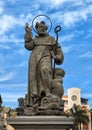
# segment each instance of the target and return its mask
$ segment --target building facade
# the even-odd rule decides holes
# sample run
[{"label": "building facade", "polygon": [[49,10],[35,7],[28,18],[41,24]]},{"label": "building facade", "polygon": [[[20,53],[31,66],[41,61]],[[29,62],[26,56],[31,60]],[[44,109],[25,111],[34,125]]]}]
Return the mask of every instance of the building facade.
[{"label": "building facade", "polygon": [[[90,107],[88,103],[88,99],[86,99],[81,97],[81,90],[78,88],[69,88],[67,91],[67,95],[62,97],[62,98],[64,102],[64,111],[66,111],[68,109],[72,108],[74,104],[82,106],[82,107],[87,109],[90,110]],[[91,130],[91,116],[89,116],[89,121],[88,125],[84,126],[82,126],[83,130]]]}]

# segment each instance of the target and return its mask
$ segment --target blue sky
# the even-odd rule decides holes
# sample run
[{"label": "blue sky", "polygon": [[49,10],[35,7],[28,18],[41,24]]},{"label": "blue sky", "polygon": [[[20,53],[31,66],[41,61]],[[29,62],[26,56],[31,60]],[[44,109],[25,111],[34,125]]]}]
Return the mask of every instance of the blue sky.
[{"label": "blue sky", "polygon": [[[24,97],[27,89],[27,86],[28,62],[30,51],[27,51],[24,47],[24,43],[25,23],[28,22],[31,26],[32,20],[36,15],[44,14],[48,16],[49,16],[52,21],[52,29],[50,33],[49,34],[55,37],[54,29],[56,25],[60,25],[62,26],[62,30],[59,34],[59,42],[62,47],[62,49],[64,53],[64,63],[60,66],[58,67],[61,67],[65,70],[66,74],[64,78],[64,84],[63,82],[65,92],[65,96],[67,93],[67,89],[73,87],[77,87],[81,89],[81,97],[89,99],[89,103],[92,109],[92,0],[54,0],[56,1],[50,0],[32,0],[34,1],[26,0],[0,0],[0,92],[2,96],[3,100],[3,104],[4,106],[17,107],[18,103],[17,104],[17,99],[20,97]],[[35,35],[33,31],[34,37]]]}]

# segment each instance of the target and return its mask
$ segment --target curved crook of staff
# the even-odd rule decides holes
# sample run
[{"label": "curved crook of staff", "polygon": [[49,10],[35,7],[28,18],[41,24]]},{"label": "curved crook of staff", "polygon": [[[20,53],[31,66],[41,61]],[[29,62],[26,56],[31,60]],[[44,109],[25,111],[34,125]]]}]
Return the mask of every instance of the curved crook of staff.
[{"label": "curved crook of staff", "polygon": [[54,30],[54,31],[56,34],[56,44],[58,44],[58,32],[62,30],[60,29],[62,29],[60,25],[57,25]]}]

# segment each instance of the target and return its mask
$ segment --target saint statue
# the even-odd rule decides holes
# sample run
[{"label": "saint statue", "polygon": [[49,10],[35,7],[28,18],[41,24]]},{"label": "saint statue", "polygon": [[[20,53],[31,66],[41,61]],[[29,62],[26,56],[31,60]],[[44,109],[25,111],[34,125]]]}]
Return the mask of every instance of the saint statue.
[{"label": "saint statue", "polygon": [[[59,65],[62,64],[64,58],[62,50],[60,45],[59,44],[57,45],[55,38],[51,36],[47,33],[48,27],[44,21],[40,21],[42,22],[36,22],[35,27],[35,28],[37,32],[37,37],[36,35],[34,39],[32,36],[32,31],[28,24],[27,23],[25,28],[26,32],[26,33],[24,37],[25,41],[25,48],[30,51],[32,51],[30,55],[28,67],[28,86],[26,98],[26,106],[32,107],[34,104],[38,104],[39,107],[39,100],[40,102],[43,97],[50,97],[52,98],[55,94],[54,95],[54,91],[53,87],[55,86],[55,70],[57,73],[58,69],[53,68],[53,62],[52,62],[54,59],[55,64]],[[63,93],[63,87],[61,86],[62,91],[60,96],[62,97]],[[64,72],[63,69],[59,70],[61,75],[62,72],[63,72],[64,75]],[[59,78],[57,79],[60,81],[60,85],[62,82],[60,78]],[[59,77],[61,76],[59,74],[58,78]],[[57,94],[55,95],[57,96],[59,95]]]}]

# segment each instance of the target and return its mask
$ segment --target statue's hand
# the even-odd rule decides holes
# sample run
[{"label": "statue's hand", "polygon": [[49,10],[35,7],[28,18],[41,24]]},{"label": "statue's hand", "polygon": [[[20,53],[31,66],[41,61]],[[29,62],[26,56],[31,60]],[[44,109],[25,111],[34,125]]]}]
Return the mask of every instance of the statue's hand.
[{"label": "statue's hand", "polygon": [[32,33],[30,32],[31,33],[26,33],[24,37],[26,43],[27,42],[28,42],[32,40]]},{"label": "statue's hand", "polygon": [[30,24],[26,23],[25,29],[26,33],[24,37],[26,43],[27,42],[28,42],[32,40],[32,31],[31,32],[32,28],[31,30],[31,26],[28,25]]},{"label": "statue's hand", "polygon": [[31,26],[28,25],[30,24],[26,23],[25,28],[26,33],[27,33],[31,32],[32,28],[31,30]]},{"label": "statue's hand", "polygon": [[60,55],[56,55],[54,61],[55,59],[55,63],[59,65],[60,64],[62,64],[62,59]]}]

